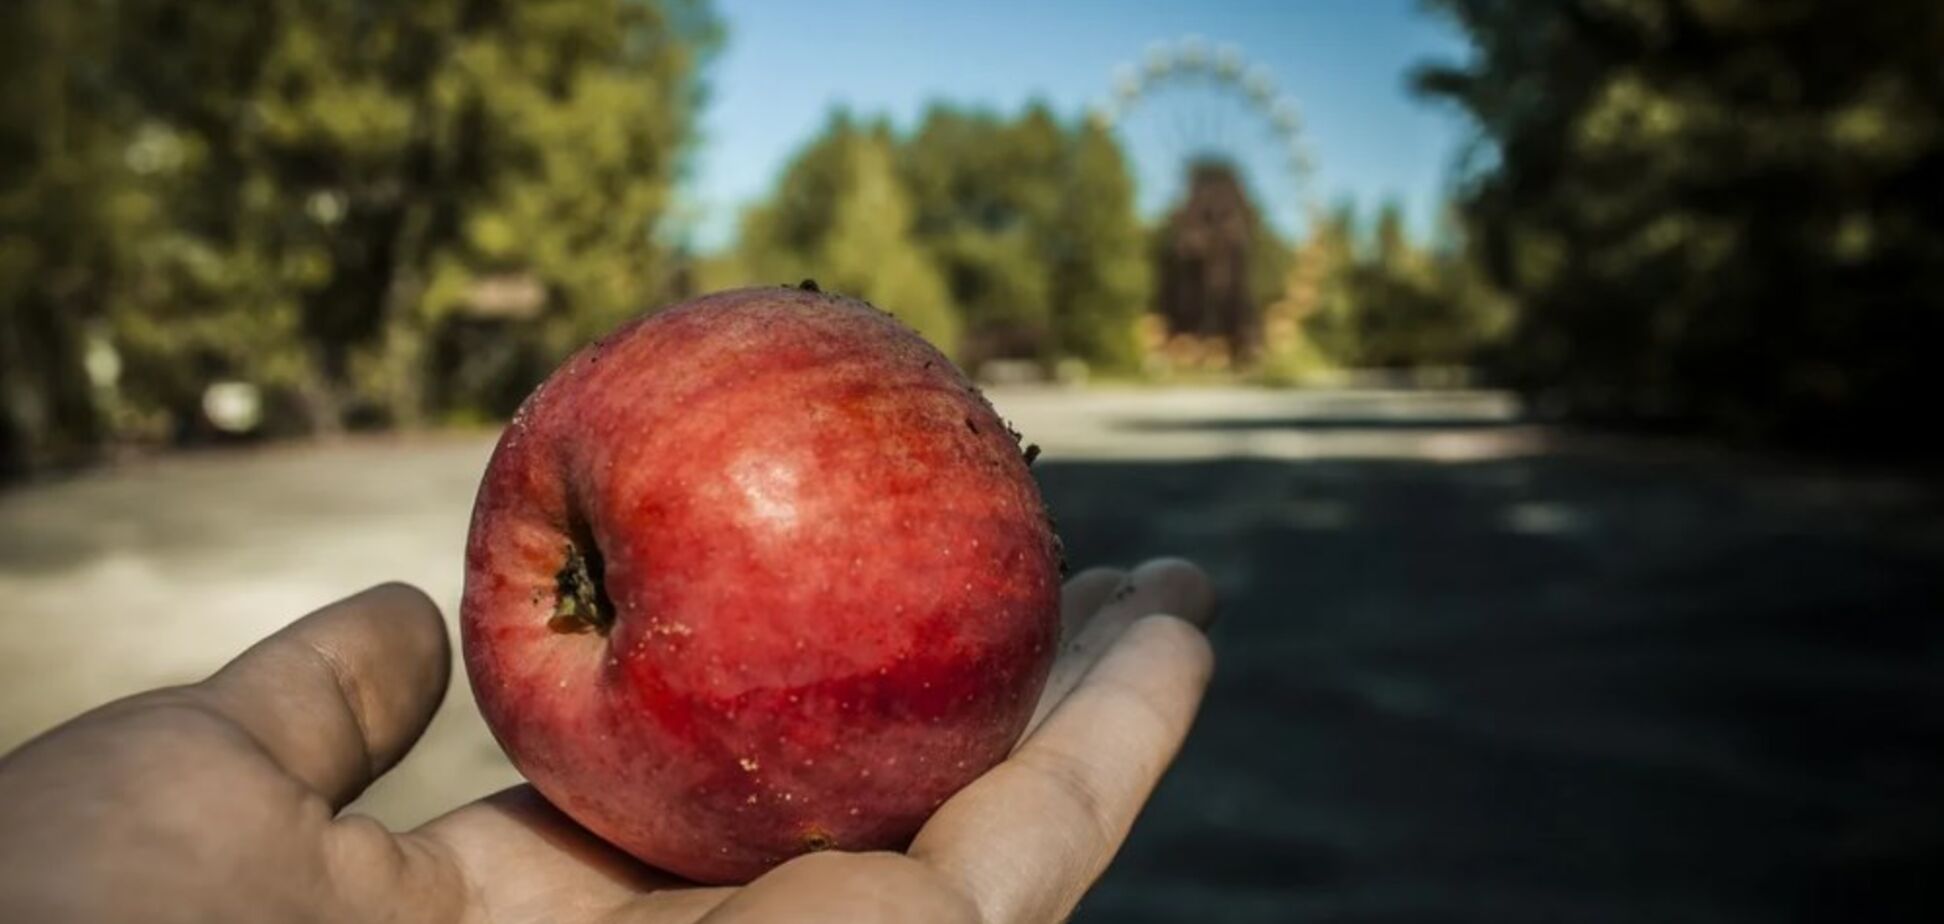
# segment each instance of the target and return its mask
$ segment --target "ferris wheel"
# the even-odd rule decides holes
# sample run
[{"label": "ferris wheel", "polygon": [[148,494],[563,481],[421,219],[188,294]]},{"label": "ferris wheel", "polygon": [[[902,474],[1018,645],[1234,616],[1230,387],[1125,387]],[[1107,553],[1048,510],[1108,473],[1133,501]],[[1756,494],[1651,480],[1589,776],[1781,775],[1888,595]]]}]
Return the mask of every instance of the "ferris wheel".
[{"label": "ferris wheel", "polygon": [[1315,161],[1304,139],[1301,110],[1293,97],[1281,92],[1267,68],[1247,61],[1238,48],[1190,35],[1173,41],[1153,43],[1139,60],[1116,67],[1111,94],[1092,109],[1092,117],[1118,134],[1133,163],[1143,212],[1152,216],[1179,198],[1190,166],[1212,160],[1226,163],[1242,174],[1263,217],[1285,235],[1310,224],[1319,212],[1311,190]]}]

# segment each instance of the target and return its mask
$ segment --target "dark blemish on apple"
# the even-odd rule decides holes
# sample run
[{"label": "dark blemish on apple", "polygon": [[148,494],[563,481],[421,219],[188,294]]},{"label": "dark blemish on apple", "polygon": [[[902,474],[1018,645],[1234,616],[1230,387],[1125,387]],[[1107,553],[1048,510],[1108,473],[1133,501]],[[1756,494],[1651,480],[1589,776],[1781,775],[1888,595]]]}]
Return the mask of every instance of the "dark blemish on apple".
[{"label": "dark blemish on apple", "polygon": [[1031,466],[1041,454],[1041,448],[1036,444],[1029,444],[1024,448],[1023,457],[1026,465]]},{"label": "dark blemish on apple", "polygon": [[972,433],[977,434],[978,430],[974,421],[969,415],[964,418],[965,427]]},{"label": "dark blemish on apple", "polygon": [[548,627],[555,632],[566,634],[596,632],[605,635],[613,621],[613,606],[607,595],[604,584],[604,561],[593,541],[590,532],[583,526],[572,531],[576,534],[566,547],[563,565],[556,575],[556,603],[554,612],[548,621]]},{"label": "dark blemish on apple", "polygon": [[798,284],[798,288],[803,291],[820,294],[821,290],[817,282],[811,278],[805,278]]},{"label": "dark blemish on apple", "polygon": [[821,829],[813,827],[804,833],[801,839],[801,845],[805,853],[812,853],[831,849],[836,845],[833,837]]}]

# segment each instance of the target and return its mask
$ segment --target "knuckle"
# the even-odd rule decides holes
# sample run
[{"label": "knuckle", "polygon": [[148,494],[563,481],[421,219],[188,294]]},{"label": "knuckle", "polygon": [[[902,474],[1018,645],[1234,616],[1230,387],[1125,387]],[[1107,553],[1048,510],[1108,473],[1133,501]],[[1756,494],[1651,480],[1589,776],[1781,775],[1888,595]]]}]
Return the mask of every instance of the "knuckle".
[{"label": "knuckle", "polygon": [[1078,842],[1077,855],[1092,856],[1103,853],[1117,840],[1112,801],[1103,790],[1091,769],[1080,759],[1053,749],[1035,749],[1021,753],[1015,758],[1023,769],[1035,779],[1047,794],[1049,813],[1069,816],[1065,828]]},{"label": "knuckle", "polygon": [[1116,727],[1123,729],[1125,734],[1148,749],[1148,745],[1178,737],[1184,729],[1177,709],[1173,709],[1154,691],[1144,686],[1113,677],[1099,677],[1094,682],[1096,694],[1114,701],[1118,713]]},{"label": "knuckle", "polygon": [[381,768],[372,747],[373,735],[371,714],[374,707],[367,684],[342,654],[330,645],[307,639],[302,646],[302,655],[321,671],[335,690],[345,718],[349,723],[361,766],[368,777],[375,777]]}]

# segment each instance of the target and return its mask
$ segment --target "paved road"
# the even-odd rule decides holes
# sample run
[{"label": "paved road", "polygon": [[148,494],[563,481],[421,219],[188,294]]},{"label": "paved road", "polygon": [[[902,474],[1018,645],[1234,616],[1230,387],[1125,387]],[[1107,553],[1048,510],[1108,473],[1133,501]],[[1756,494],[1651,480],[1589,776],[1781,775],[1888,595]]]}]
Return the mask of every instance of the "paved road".
[{"label": "paved road", "polygon": [[[1518,422],[1514,403],[1495,394],[1000,391],[994,401],[1047,451],[1038,470],[1074,559],[1081,564],[1184,552],[1209,564],[1227,601],[1215,638],[1223,660],[1203,721],[1129,846],[1080,915],[1087,921],[1723,921],[1936,919],[1944,901],[1944,699],[1944,511],[1935,494],[1902,481],[1560,433]],[[467,510],[490,436],[386,440],[176,457],[0,495],[0,749],[88,705],[128,691],[201,676],[246,642],[350,588],[394,577],[421,583],[452,612]],[[422,747],[360,806],[400,826],[513,781],[458,683]]]}]

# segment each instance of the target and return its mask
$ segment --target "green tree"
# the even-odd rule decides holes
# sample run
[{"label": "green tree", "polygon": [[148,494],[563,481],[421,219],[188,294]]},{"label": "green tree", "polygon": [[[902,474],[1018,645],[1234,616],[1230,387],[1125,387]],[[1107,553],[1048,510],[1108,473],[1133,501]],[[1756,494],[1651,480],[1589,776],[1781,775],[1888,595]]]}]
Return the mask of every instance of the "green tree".
[{"label": "green tree", "polygon": [[[223,6],[184,10],[162,0],[130,0],[127,65],[156,131],[208,156],[193,159],[173,188],[172,206],[187,215],[173,249],[214,266],[177,305],[194,305],[214,340],[199,347],[217,352],[236,375],[303,393],[315,424],[333,427],[351,401],[410,422],[427,404],[425,342],[485,276],[527,276],[544,292],[544,308],[520,335],[551,360],[645,305],[656,292],[663,266],[651,232],[666,205],[691,115],[697,56],[709,47],[711,23],[693,7],[619,0],[573,0],[512,4],[436,2],[373,6],[348,0],[268,3],[241,17]],[[229,70],[209,69],[187,50],[246,64]],[[150,303],[136,312],[146,320],[162,312]]]},{"label": "green tree", "polygon": [[1015,119],[933,105],[916,131],[902,138],[882,122],[862,127],[841,113],[790,162],[770,199],[744,215],[734,259],[709,267],[710,282],[787,281],[803,277],[880,303],[971,363],[994,357],[1020,357],[1049,362],[1068,357],[1118,369],[1136,362],[1135,322],[1145,308],[1149,276],[1126,163],[1113,137],[1096,125],[1063,126],[1042,106],[1030,107]]},{"label": "green tree", "polygon": [[1058,356],[1078,358],[1112,370],[1135,369],[1140,359],[1135,327],[1151,299],[1152,277],[1143,232],[1135,212],[1133,181],[1121,148],[1104,127],[1088,119],[1073,131],[1066,155],[1058,206],[1050,219],[1045,250],[1051,274],[1049,292],[1053,348]]},{"label": "green tree", "polygon": [[1064,141],[1060,127],[1043,106],[1034,105],[1017,121],[986,112],[968,112],[934,104],[914,136],[902,146],[900,164],[917,209],[915,233],[939,265],[968,330],[967,359],[973,362],[996,356],[1047,358],[1052,339],[1052,281],[1048,269],[1051,221],[1059,206]]},{"label": "green tree", "polygon": [[827,289],[871,301],[900,318],[948,354],[957,348],[960,324],[942,279],[927,253],[911,238],[912,206],[893,164],[892,138],[883,124],[860,128],[842,113],[835,115],[823,133],[797,155],[785,169],[772,200],[746,212],[741,225],[737,264],[743,281],[789,282],[810,277]]},{"label": "green tree", "polygon": [[1357,325],[1360,304],[1349,282],[1356,270],[1360,255],[1357,243],[1358,219],[1354,204],[1345,201],[1321,216],[1309,231],[1300,257],[1312,264],[1309,273],[1314,287],[1301,318],[1310,340],[1332,363],[1345,366],[1363,365],[1361,342]]},{"label": "green tree", "polygon": [[[428,347],[479,315],[482,284],[515,280],[537,295],[523,318],[499,321],[492,341],[531,356],[513,393],[574,346],[653,302],[666,285],[670,262],[655,236],[680,169],[699,93],[698,71],[716,36],[713,18],[697,0],[437,0],[399,5],[350,0],[282,0],[240,5],[181,4],[167,0],[27,0],[4,9],[10,94],[0,140],[9,150],[0,235],[0,352],[37,357],[4,365],[9,411],[0,435],[5,455],[26,458],[58,432],[86,444],[104,415],[120,429],[180,430],[211,381],[236,378],[264,388],[283,419],[329,430],[354,417],[410,423],[440,401],[479,404],[480,395],[437,386]],[[122,373],[115,393],[75,385],[88,342],[115,347]]]},{"label": "green tree", "polygon": [[1936,59],[1944,40],[1944,7],[1920,0],[1860,4],[1650,0],[1442,0],[1434,4],[1462,27],[1478,51],[1466,66],[1427,68],[1418,80],[1428,94],[1455,102],[1473,117],[1486,141],[1463,210],[1494,280],[1515,298],[1521,311],[1503,365],[1516,381],[1559,394],[1585,414],[1684,420],[1745,434],[1872,442],[1915,439],[1906,419],[1912,396],[1933,392],[1930,353],[1944,331],[1944,81]]},{"label": "green tree", "polygon": [[1384,202],[1369,225],[1363,221],[1353,203],[1345,202],[1323,217],[1304,246],[1301,258],[1319,263],[1314,273],[1318,290],[1304,320],[1310,338],[1334,365],[1359,368],[1463,367],[1477,361],[1501,338],[1508,314],[1503,299],[1482,282],[1459,234],[1449,230],[1429,245],[1412,239],[1399,204]]},{"label": "green tree", "polygon": [[0,114],[0,477],[42,465],[84,458],[108,424],[84,362],[91,343],[97,343],[112,269],[125,258],[129,231],[153,217],[152,205],[130,188],[117,139],[112,97],[101,91],[95,71],[108,54],[107,7],[97,0],[0,4]]},{"label": "green tree", "polygon": [[967,360],[974,362],[991,357],[1029,358],[1045,362],[1072,357],[1107,368],[1128,369],[1136,363],[1135,322],[1145,309],[1151,286],[1145,238],[1134,209],[1133,180],[1117,141],[1102,127],[1085,120],[1066,126],[1044,105],[1032,104],[1012,119],[985,111],[966,111],[942,104],[933,106],[900,151],[900,169],[918,210],[914,233],[938,263],[968,330]]}]

